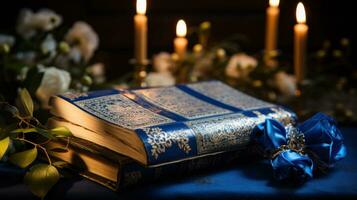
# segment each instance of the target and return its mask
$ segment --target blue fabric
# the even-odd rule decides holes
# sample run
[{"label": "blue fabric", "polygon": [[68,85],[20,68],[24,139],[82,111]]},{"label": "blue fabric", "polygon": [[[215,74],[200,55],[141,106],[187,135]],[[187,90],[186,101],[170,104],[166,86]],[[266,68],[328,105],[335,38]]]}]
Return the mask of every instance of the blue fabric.
[{"label": "blue fabric", "polygon": [[314,165],[317,165],[318,169],[325,169],[329,167],[333,167],[334,164],[345,157],[347,153],[342,134],[338,128],[334,119],[322,113],[317,113],[317,114],[296,127],[290,126],[286,127],[278,121],[274,119],[266,119],[264,123],[259,124],[252,135],[252,139],[257,141],[263,149],[270,156],[272,168],[275,175],[278,180],[283,180],[290,179],[290,181],[299,182],[301,183],[313,177]]},{"label": "blue fabric", "polygon": [[[342,132],[345,138],[345,144],[349,151],[347,157],[336,164],[335,168],[331,169],[328,174],[318,174],[310,181],[303,185],[295,186],[284,184],[274,181],[273,176],[269,167],[270,163],[265,161],[247,160],[242,160],[238,163],[234,163],[230,166],[194,176],[146,185],[116,193],[106,188],[88,180],[78,177],[61,179],[61,180],[48,195],[48,199],[101,199],[105,200],[116,199],[239,199],[269,198],[272,199],[283,198],[296,199],[316,199],[316,197],[335,198],[357,197],[357,128],[343,128]],[[20,181],[22,172],[8,166],[1,165],[0,168],[0,199],[36,199]]]},{"label": "blue fabric", "polygon": [[346,156],[347,152],[346,148],[344,144],[344,139],[342,134],[338,128],[337,129],[336,121],[330,117],[322,113],[318,113],[308,120],[298,126],[298,129],[304,133],[306,142],[305,141],[306,148],[313,152],[317,159],[322,161],[326,166],[331,167],[338,161],[342,159]]},{"label": "blue fabric", "polygon": [[290,150],[284,150],[275,158],[271,160],[271,163],[273,170],[274,175],[277,180],[284,180],[289,179],[286,181],[290,181],[299,184],[313,177],[313,167],[314,165],[312,160],[306,155],[301,155],[298,153],[294,151]]}]

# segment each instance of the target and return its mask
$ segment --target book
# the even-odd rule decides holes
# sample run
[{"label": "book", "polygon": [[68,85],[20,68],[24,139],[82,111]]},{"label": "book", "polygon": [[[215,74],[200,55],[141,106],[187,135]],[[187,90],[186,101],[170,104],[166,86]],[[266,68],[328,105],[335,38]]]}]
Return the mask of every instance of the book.
[{"label": "book", "polygon": [[[111,189],[117,191],[126,188],[139,185],[144,183],[158,181],[164,179],[169,179],[187,177],[192,174],[203,173],[209,170],[229,165],[236,161],[244,155],[246,156],[251,153],[243,150],[222,153],[218,156],[214,155],[188,160],[182,162],[163,165],[155,167],[146,167],[129,158],[116,153],[110,150],[85,140],[77,138],[71,138],[70,144],[65,152],[50,151],[49,153],[52,159],[64,161],[70,164],[69,169],[74,171],[82,176]],[[47,144],[46,147],[50,149],[62,148],[67,145],[67,141],[56,140]]]},{"label": "book", "polygon": [[296,115],[292,112],[284,108],[252,97],[234,89],[218,81],[207,81],[198,83],[178,85],[169,87],[147,88],[142,88],[127,90],[115,90],[115,89],[96,91],[85,93],[75,93],[71,92],[56,96],[51,99],[51,113],[55,116],[49,120],[49,126],[65,126],[69,128],[75,137],[83,139],[104,147],[112,151],[130,158],[145,166],[159,166],[217,154],[243,148],[249,143],[251,134],[255,126],[264,121],[267,117],[276,119],[286,124],[295,121]]}]

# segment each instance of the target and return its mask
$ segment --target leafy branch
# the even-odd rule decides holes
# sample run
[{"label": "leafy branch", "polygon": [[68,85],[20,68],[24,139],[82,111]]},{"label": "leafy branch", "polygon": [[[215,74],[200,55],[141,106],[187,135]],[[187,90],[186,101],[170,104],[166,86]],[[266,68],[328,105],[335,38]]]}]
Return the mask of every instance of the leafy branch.
[{"label": "leafy branch", "polygon": [[[69,139],[72,135],[70,131],[65,127],[58,127],[51,129],[49,129],[33,116],[34,106],[31,96],[26,89],[21,89],[17,99],[17,107],[13,106],[6,102],[0,102],[0,108],[1,110],[0,117],[6,123],[0,124],[0,160],[8,162],[21,168],[29,168],[25,175],[24,180],[25,183],[34,194],[39,197],[44,198],[45,196],[52,187],[59,180],[60,175],[49,155],[49,151],[54,151],[54,150],[46,148],[46,144],[53,140],[60,138],[67,138],[67,145],[60,151],[68,151]],[[37,164],[33,162],[38,158],[38,150],[41,150],[47,160],[48,164]]]}]

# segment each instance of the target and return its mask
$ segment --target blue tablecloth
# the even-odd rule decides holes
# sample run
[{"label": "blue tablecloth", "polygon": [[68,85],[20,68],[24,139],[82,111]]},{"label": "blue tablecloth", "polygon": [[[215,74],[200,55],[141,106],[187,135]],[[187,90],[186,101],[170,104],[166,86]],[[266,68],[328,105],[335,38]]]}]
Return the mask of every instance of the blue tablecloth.
[{"label": "blue tablecloth", "polygon": [[[346,159],[338,163],[336,167],[327,174],[323,174],[319,175],[305,184],[299,186],[295,186],[274,182],[270,167],[266,162],[253,160],[246,161],[242,160],[227,167],[208,173],[185,178],[145,185],[117,193],[88,180],[78,177],[67,179],[62,179],[52,190],[46,198],[51,199],[143,199],[228,199],[247,198],[251,199],[260,198],[274,198],[305,199],[307,198],[312,199],[324,197],[328,198],[335,197],[343,198],[350,197],[357,197],[357,128],[342,128],[348,149],[348,155]],[[21,182],[21,176],[23,172],[0,164],[0,200],[7,199],[36,199]]]}]

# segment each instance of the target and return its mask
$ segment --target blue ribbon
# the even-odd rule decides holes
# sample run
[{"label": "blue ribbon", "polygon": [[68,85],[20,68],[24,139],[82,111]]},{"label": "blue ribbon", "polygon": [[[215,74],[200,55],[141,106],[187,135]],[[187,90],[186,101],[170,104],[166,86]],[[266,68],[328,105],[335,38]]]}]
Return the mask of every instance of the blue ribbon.
[{"label": "blue ribbon", "polygon": [[342,159],[346,156],[346,148],[343,141],[343,137],[339,129],[337,128],[336,121],[330,117],[322,113],[318,113],[309,119],[295,127],[291,125],[285,127],[282,123],[273,119],[267,119],[262,123],[258,125],[253,134],[253,140],[257,141],[267,155],[269,155],[271,159],[271,165],[273,169],[275,177],[279,180],[283,180],[292,179],[299,182],[302,182],[313,177],[313,172],[315,168],[320,169],[326,169],[334,166],[336,162]]}]

